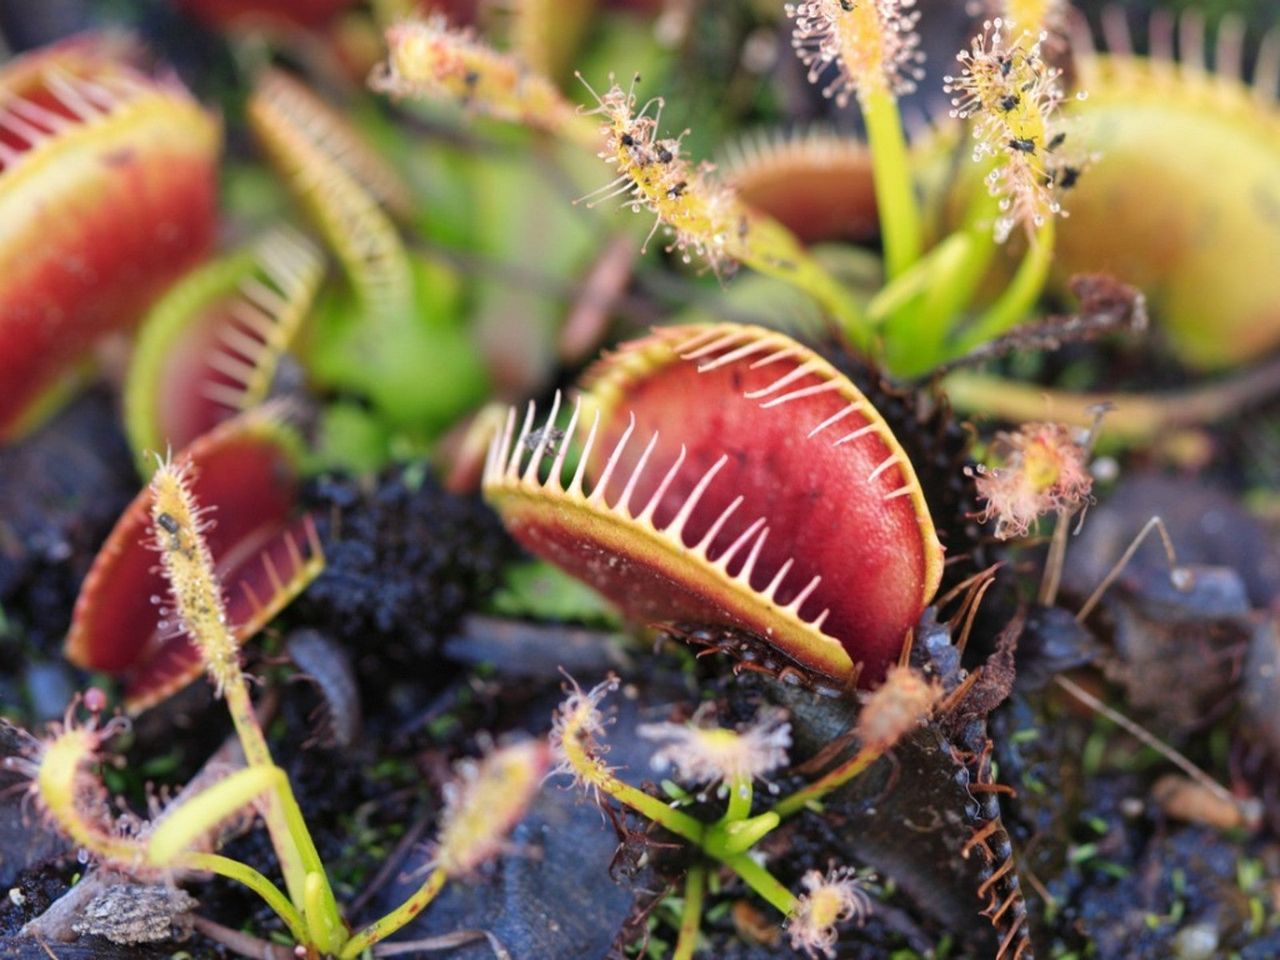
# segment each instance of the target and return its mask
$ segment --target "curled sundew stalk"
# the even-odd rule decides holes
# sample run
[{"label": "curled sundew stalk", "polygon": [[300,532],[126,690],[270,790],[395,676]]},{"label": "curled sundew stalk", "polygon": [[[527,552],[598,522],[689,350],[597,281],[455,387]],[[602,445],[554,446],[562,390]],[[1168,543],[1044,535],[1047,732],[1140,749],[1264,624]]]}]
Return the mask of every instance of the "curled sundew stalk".
[{"label": "curled sundew stalk", "polygon": [[554,715],[550,743],[555,766],[551,772],[570,776],[578,786],[598,803],[602,793],[628,806],[682,838],[695,844],[702,844],[704,824],[619,779],[602,756],[608,751],[602,740],[608,721],[600,706],[606,696],[618,689],[619,680],[612,676],[586,692],[574,682],[570,682],[568,695]]},{"label": "curled sundew stalk", "polygon": [[[273,765],[239,770],[164,812],[153,822],[113,816],[105,787],[93,769],[98,764],[101,745],[127,726],[127,720],[118,717],[101,724],[97,710],[83,725],[73,722],[78,697],[61,724],[55,725],[48,739],[35,740],[25,755],[7,757],[1,766],[30,778],[29,792],[44,815],[77,846],[106,867],[140,878],[169,879],[176,870],[204,870],[239,879],[273,905],[296,936],[304,933],[296,912],[273,884],[252,868],[201,850],[214,828],[267,792],[285,783],[283,771]],[[101,692],[91,690],[85,697],[86,704]]]},{"label": "curled sundew stalk", "polygon": [[425,909],[449,880],[472,875],[480,865],[502,852],[508,832],[523,818],[545,775],[550,754],[544,742],[530,741],[496,749],[479,760],[461,760],[455,767],[455,779],[444,787],[444,808],[436,852],[424,883],[397,908],[352,936],[337,955],[342,960],[352,960],[414,919]]},{"label": "curled sundew stalk", "polygon": [[[190,492],[185,467],[166,461],[159,466],[151,482],[154,540],[177,614],[189,638],[198,649],[207,672],[218,694],[225,700],[249,767],[274,767],[269,749],[253,708],[239,660],[238,646],[228,622],[221,586],[202,532],[208,523]],[[318,855],[286,780],[265,797],[264,818],[281,865],[291,901],[296,905],[309,902],[318,908],[305,916],[310,942],[330,950],[346,932]],[[320,895],[307,897],[308,884],[314,889],[318,881],[321,885]]]},{"label": "curled sundew stalk", "polygon": [[126,869],[141,869],[151,865],[146,843],[136,832],[122,829],[111,821],[109,800],[101,780],[89,772],[97,761],[101,744],[128,726],[127,720],[114,719],[100,725],[96,714],[82,726],[73,722],[78,700],[68,710],[63,722],[54,726],[48,739],[34,741],[24,756],[12,756],[4,759],[3,766],[30,778],[29,793],[58,828],[80,848],[87,850],[104,862]]},{"label": "curled sundew stalk", "polygon": [[[656,218],[651,236],[662,225],[672,232],[672,247],[688,263],[696,256],[703,258],[717,275],[731,273],[739,262],[805,290],[838,320],[850,342],[863,351],[871,348],[871,333],[853,296],[816,262],[787,228],[743,204],[736,192],[715,178],[711,164],[692,165],[682,154],[681,137],[663,138],[658,135],[662,98],[651,100],[637,111],[633,84],[629,91],[614,83],[603,95],[590,90],[598,105],[584,114],[600,117],[599,138],[604,144],[598,155],[617,170],[615,179],[586,198],[590,207],[619,196],[630,210],[651,212]],[[658,115],[650,116],[648,110],[656,106]]]},{"label": "curled sundew stalk", "polygon": [[833,66],[836,76],[822,92],[843,107],[856,93],[864,118],[875,176],[874,181],[889,277],[897,277],[919,258],[922,247],[920,219],[912,185],[904,131],[897,104],[897,95],[913,90],[922,76],[919,37],[915,29],[919,14],[910,10],[915,0],[810,0],[785,6],[788,16],[794,18],[793,45],[808,70],[808,80],[815,83]]},{"label": "curled sundew stalk", "polygon": [[396,97],[419,96],[457,103],[472,111],[507,122],[521,124],[596,150],[599,138],[545,74],[513,57],[500,53],[476,38],[470,29],[451,28],[444,16],[437,15],[424,19],[409,20],[394,25],[387,30],[388,59],[375,70],[368,81],[373,89]]}]

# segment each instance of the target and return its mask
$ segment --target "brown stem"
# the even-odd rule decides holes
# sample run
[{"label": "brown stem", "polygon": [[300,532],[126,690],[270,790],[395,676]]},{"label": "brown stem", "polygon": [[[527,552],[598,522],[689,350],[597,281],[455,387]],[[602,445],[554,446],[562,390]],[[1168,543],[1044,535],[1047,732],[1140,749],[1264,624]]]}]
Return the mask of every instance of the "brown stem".
[{"label": "brown stem", "polygon": [[270,943],[237,930],[232,929],[195,914],[192,919],[195,929],[208,938],[222,945],[238,955],[255,960],[298,960],[293,948]]},{"label": "brown stem", "polygon": [[1174,429],[1206,425],[1239,413],[1280,393],[1280,356],[1231,378],[1183,390],[1141,394],[1111,393],[1075,393],[1007,380],[997,376],[964,372],[953,373],[943,381],[953,407],[960,412],[989,416],[1012,422],[1023,422],[1048,418],[1061,422],[1087,427],[1093,420],[1092,408],[1107,401],[1113,405],[1103,427],[1103,437],[1112,443],[1130,444],[1147,441]]},{"label": "brown stem", "polygon": [[1074,698],[1095,712],[1107,718],[1145,745],[1151,748],[1174,764],[1191,778],[1220,800],[1245,814],[1239,799],[1181,753],[1162,741],[1128,717],[1111,708],[1067,677],[1060,675],[1053,678],[1056,684]]}]

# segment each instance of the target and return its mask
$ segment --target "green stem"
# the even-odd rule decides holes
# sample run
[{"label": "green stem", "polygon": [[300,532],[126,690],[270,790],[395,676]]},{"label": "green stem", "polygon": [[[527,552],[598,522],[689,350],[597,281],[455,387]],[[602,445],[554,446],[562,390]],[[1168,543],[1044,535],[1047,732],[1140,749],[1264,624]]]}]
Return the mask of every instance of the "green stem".
[{"label": "green stem", "polygon": [[873,89],[866,94],[861,105],[868,138],[874,177],[874,184],[888,276],[891,280],[900,275],[919,259],[922,248],[922,233],[918,207],[914,191],[905,136],[896,98],[888,89]]},{"label": "green stem", "polygon": [[[946,282],[933,287],[923,307],[922,322],[927,326],[938,326],[948,333],[960,311],[972,303],[976,292],[998,248],[995,238],[993,223],[1000,213],[998,199],[985,189],[975,191],[967,206],[960,232],[970,240],[966,256]],[[938,342],[945,340],[943,335]]]},{"label": "green stem", "polygon": [[278,794],[286,826],[306,871],[304,879],[303,902],[308,906],[305,915],[309,929],[322,935],[321,944],[327,943],[329,951],[335,949],[345,938],[347,928],[340,912],[325,869],[290,785],[286,779]]},{"label": "green stem", "polygon": [[396,909],[365,927],[346,942],[338,954],[339,960],[353,960],[365,950],[389,936],[410,922],[428,906],[444,886],[448,878],[443,868],[434,868],[422,885]]},{"label": "green stem", "polygon": [[867,309],[868,320],[874,325],[882,324],[887,366],[896,375],[913,376],[932,368],[943,360],[944,346],[950,323],[954,318],[951,313],[941,314],[935,309],[933,319],[925,320],[925,309],[937,300],[939,292],[955,286],[954,278],[964,267],[973,247],[973,241],[967,233],[959,232],[949,236],[882,289],[870,302]]},{"label": "green stem", "polygon": [[236,881],[258,894],[288,927],[290,934],[298,944],[307,943],[307,930],[302,917],[281,890],[262,874],[247,865],[221,855],[209,853],[188,853],[181,857],[176,866],[183,868],[210,872]]},{"label": "green stem", "polygon": [[246,808],[260,795],[270,795],[288,782],[284,771],[273,765],[258,765],[243,768],[172,807],[150,835],[147,846],[152,863],[162,866],[179,857],[198,839],[208,834],[234,814]]},{"label": "green stem", "polygon": [[700,863],[690,867],[687,873],[684,891],[684,902],[679,931],[672,960],[692,960],[697,947],[700,931],[706,872],[705,866]]},{"label": "green stem", "polygon": [[767,811],[757,816],[739,820],[723,820],[706,828],[702,845],[707,854],[722,861],[751,849],[780,823],[780,816],[775,811]]},{"label": "green stem", "polygon": [[760,896],[781,912],[785,916],[790,916],[794,909],[796,897],[784,886],[764,867],[759,864],[747,854],[742,854],[723,861]]},{"label": "green stem", "polygon": [[896,278],[884,285],[871,299],[866,308],[867,321],[878,327],[890,320],[913,300],[929,292],[934,279],[938,261],[951,255],[947,245],[953,243],[958,235],[953,235],[933,249]]},{"label": "green stem", "polygon": [[817,800],[846,783],[866,770],[883,754],[883,750],[864,747],[851,758],[833,769],[810,785],[783,799],[773,809],[781,817],[787,817],[797,812],[813,801]]},{"label": "green stem", "polygon": [[787,227],[770,217],[748,210],[744,215],[747,229],[729,248],[733,256],[756,271],[786,282],[810,295],[839,323],[851,345],[866,354],[873,345],[872,330],[863,315],[861,306],[849,289],[832,276]]},{"label": "green stem", "polygon": [[1006,333],[1025,318],[1041,294],[1051,267],[1055,241],[1055,220],[1051,217],[1046,219],[1031,241],[1031,245],[1010,284],[995,303],[971,325],[956,345],[955,355],[963,355],[978,346]]},{"label": "green stem", "polygon": [[749,777],[730,782],[727,809],[721,821],[721,824],[744,820],[750,815],[753,796],[753,784]]},{"label": "green stem", "polygon": [[[274,766],[271,755],[251,701],[243,675],[237,666],[223,686],[224,698],[248,766]],[[286,821],[279,790],[275,790],[267,797],[263,807],[263,818],[279,861],[291,901],[296,905],[303,903],[305,878],[307,870],[298,845]]]},{"label": "green stem", "polygon": [[[320,892],[312,891],[310,900],[318,899],[324,915],[323,927],[336,931],[345,929],[322,862],[287,779],[282,778],[265,798],[263,816],[284,876],[290,899],[295,906],[308,903],[308,877],[319,875]],[[248,766],[274,766],[264,735],[251,702],[243,675],[237,667],[224,686],[224,697]],[[316,930],[321,921],[307,913],[308,929]]]},{"label": "green stem", "polygon": [[914,362],[901,372],[911,375],[921,375],[947,359],[947,342],[952,327],[961,309],[972,299],[976,286],[976,278],[989,262],[993,246],[989,231],[967,231],[952,235],[939,247],[939,256],[930,286],[916,314]]},{"label": "green stem", "polygon": [[599,788],[615,799],[637,811],[648,819],[658,823],[671,832],[697,845],[702,846],[706,826],[699,820],[672,808],[660,800],[610,775],[608,785],[600,783]]},{"label": "green stem", "polygon": [[996,252],[992,222],[999,213],[998,200],[982,189],[973,196],[966,211],[963,227],[943,241],[920,262],[930,262],[924,295],[912,313],[912,327],[909,333],[898,329],[887,333],[886,340],[891,344],[902,343],[896,355],[891,355],[893,372],[901,376],[920,376],[954,356],[954,351],[948,341],[963,311],[971,304]]},{"label": "green stem", "polygon": [[310,935],[308,942],[326,954],[331,954],[345,943],[348,932],[345,924],[337,913],[325,874],[321,872],[309,872],[306,878],[304,895],[305,899],[304,918]]}]

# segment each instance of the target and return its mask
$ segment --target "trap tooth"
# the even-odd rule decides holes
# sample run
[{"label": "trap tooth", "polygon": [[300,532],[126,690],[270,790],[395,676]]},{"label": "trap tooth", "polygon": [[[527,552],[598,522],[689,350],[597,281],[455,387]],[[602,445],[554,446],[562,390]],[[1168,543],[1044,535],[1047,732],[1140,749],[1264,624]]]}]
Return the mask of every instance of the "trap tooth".
[{"label": "trap tooth", "polygon": [[[883,421],[853,384],[811,350],[774,331],[733,324],[662,329],[648,338],[625,345],[589,372],[582,408],[549,471],[543,472],[553,413],[536,433],[532,406],[517,433],[515,410],[491,448],[485,479],[486,495],[523,545],[589,581],[635,618],[648,622],[705,623],[756,634],[798,665],[844,684],[878,682],[938,584],[943,560],[912,465]],[[567,490],[562,481],[565,446],[582,438],[585,420],[591,421]],[[860,423],[858,443],[830,427]]]}]

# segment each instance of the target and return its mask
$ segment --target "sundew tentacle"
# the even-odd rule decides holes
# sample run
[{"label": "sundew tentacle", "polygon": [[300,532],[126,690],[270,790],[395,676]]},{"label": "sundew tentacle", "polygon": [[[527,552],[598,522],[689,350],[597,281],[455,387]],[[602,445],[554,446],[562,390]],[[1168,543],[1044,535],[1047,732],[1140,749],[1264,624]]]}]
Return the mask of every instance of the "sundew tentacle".
[{"label": "sundew tentacle", "polygon": [[649,238],[662,226],[669,230],[673,240],[668,250],[676,251],[686,263],[702,258],[719,277],[728,276],[741,263],[785,281],[808,293],[836,318],[855,347],[870,349],[871,337],[860,308],[848,291],[825,271],[785,226],[745,205],[734,190],[720,181],[710,163],[693,164],[682,154],[681,135],[673,138],[660,136],[661,97],[651,99],[638,109],[634,83],[625,91],[616,82],[602,95],[590,90],[597,104],[584,115],[600,117],[599,136],[604,144],[598,155],[617,170],[615,179],[584,199],[592,206],[617,197],[630,210],[651,212],[656,218]]},{"label": "sundew tentacle", "polygon": [[1042,47],[1046,35],[1032,36],[997,19],[984,24],[983,32],[974,38],[970,49],[957,54],[963,69],[958,76],[947,76],[945,90],[953,95],[952,117],[971,120],[975,163],[991,157],[993,165],[985,180],[989,193],[999,199],[1000,213],[995,222],[996,239],[1002,243],[1018,224],[1031,236],[1053,216],[1067,216],[1060,200],[1060,190],[1072,187],[1081,174],[1080,161],[1073,162],[1063,149],[1068,134],[1059,121],[1058,112],[1064,96],[1060,83],[1061,71],[1047,63]]},{"label": "sundew tentacle", "polygon": [[924,59],[916,27],[920,14],[912,9],[915,0],[808,0],[800,3],[786,5],[786,14],[795,20],[792,44],[802,62],[809,68],[808,81],[815,83],[832,68],[835,76],[823,90],[824,95],[832,98],[843,108],[855,94],[865,103],[867,96],[875,92],[910,93],[923,76],[922,64]]}]

